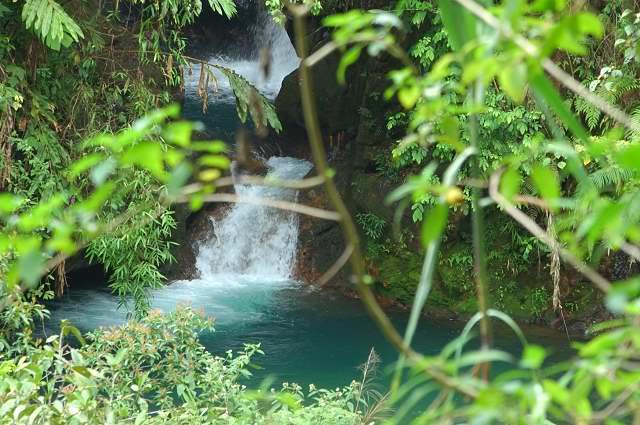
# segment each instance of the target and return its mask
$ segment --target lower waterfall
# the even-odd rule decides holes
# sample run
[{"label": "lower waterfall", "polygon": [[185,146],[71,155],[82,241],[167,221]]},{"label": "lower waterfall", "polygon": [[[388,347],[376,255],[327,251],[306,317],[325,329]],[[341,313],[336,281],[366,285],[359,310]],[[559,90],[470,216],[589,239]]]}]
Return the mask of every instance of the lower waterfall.
[{"label": "lower waterfall", "polygon": [[[249,204],[240,204],[232,206],[225,216],[217,221],[212,219],[213,231],[211,236],[199,244],[196,266],[201,278],[212,281],[215,275],[236,275],[261,276],[261,278],[287,280],[291,278],[295,263],[298,234],[298,220],[296,214],[272,208]],[[269,176],[280,179],[298,179],[304,177],[312,167],[308,161],[285,157],[272,157],[266,162]],[[245,197],[295,201],[297,194],[296,190],[273,187],[236,185],[235,189],[237,194]]]}]

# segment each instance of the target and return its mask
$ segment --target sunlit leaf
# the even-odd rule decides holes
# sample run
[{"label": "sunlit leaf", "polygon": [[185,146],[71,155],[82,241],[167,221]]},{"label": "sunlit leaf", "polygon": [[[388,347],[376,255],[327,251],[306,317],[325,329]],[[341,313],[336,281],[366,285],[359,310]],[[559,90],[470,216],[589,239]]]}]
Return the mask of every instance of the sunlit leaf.
[{"label": "sunlit leaf", "polygon": [[344,85],[346,81],[346,72],[347,68],[356,62],[360,56],[362,48],[361,46],[355,46],[346,51],[342,56],[339,63],[337,70],[337,79],[339,83]]},{"label": "sunlit leaf", "polygon": [[447,223],[448,212],[448,208],[446,205],[439,203],[432,208],[427,214],[427,216],[423,219],[421,235],[421,239],[423,246],[427,246],[432,241],[439,237],[442,233]]},{"label": "sunlit leaf", "polygon": [[450,43],[454,50],[459,50],[468,42],[476,38],[476,19],[466,9],[454,0],[439,0],[438,3],[441,17],[448,34]]},{"label": "sunlit leaf", "polygon": [[511,201],[515,195],[519,193],[522,182],[522,178],[520,174],[516,168],[510,167],[504,172],[500,181],[500,191],[507,200]]},{"label": "sunlit leaf", "polygon": [[526,93],[527,75],[527,67],[521,63],[517,63],[510,66],[502,67],[498,74],[498,78],[501,86],[503,89],[512,100],[517,103],[521,103],[524,99]]},{"label": "sunlit leaf", "polygon": [[538,165],[537,164],[532,170],[531,177],[536,188],[540,194],[548,203],[556,200],[560,197],[560,187],[557,174],[549,168]]},{"label": "sunlit leaf", "polygon": [[543,363],[546,356],[546,352],[544,348],[538,345],[530,344],[525,346],[520,365],[525,368],[533,369],[537,369],[541,367]]}]

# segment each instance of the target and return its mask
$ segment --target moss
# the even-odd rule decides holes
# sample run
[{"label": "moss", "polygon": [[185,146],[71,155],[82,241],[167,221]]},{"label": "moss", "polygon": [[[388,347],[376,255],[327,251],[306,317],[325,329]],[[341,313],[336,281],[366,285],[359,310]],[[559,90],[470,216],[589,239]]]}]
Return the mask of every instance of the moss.
[{"label": "moss", "polygon": [[377,256],[373,259],[372,263],[376,269],[374,273],[378,283],[377,287],[379,292],[383,295],[407,304],[412,302],[421,274],[422,259],[419,255],[408,250],[403,250],[396,255],[390,254],[382,254]]},{"label": "moss", "polygon": [[[510,237],[505,237],[505,232],[491,232],[487,247],[487,256],[490,305],[506,313],[518,321],[529,323],[552,323],[557,317],[552,306],[553,287],[548,272],[545,268],[539,269],[539,263],[524,258],[521,252],[512,245]],[[438,311],[446,310],[450,315],[467,316],[477,312],[477,301],[474,282],[471,243],[459,235],[457,239],[443,244],[438,261],[438,268],[426,308]],[[367,245],[369,271],[376,281],[376,290],[383,296],[407,305],[411,305],[420,277],[424,253],[410,248],[403,244],[368,240]],[[563,282],[562,300],[566,317],[578,320],[593,314],[594,305],[598,303],[598,294],[589,286],[572,283],[568,280]]]}]

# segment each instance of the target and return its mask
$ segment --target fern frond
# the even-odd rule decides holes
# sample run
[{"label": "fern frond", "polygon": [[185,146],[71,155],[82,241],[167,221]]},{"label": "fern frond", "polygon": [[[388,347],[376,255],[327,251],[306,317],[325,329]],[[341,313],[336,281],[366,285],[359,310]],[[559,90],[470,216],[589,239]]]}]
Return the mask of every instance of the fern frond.
[{"label": "fern frond", "polygon": [[[608,167],[599,169],[593,172],[589,175],[589,179],[600,192],[608,190],[618,190],[624,183],[633,179],[637,175],[632,171],[613,165]],[[584,184],[579,184],[577,188],[578,194],[583,193],[586,188]]]},{"label": "fern frond", "polygon": [[[637,106],[631,113],[631,119],[636,123],[640,123],[640,106]],[[630,139],[633,140],[640,140],[640,132],[635,130],[630,129],[627,134]]]},{"label": "fern frond", "polygon": [[61,46],[67,47],[73,42],[77,42],[84,37],[82,30],[57,2],[50,0],[26,0],[22,10],[22,19],[27,29],[33,30],[36,35],[50,48],[57,51]]},{"label": "fern frond", "polygon": [[[635,78],[625,75],[620,76],[609,77],[600,82],[598,80],[594,81],[600,83],[596,85],[595,93],[608,102],[612,104],[617,104],[624,95],[639,88],[640,84]],[[604,129],[609,128],[612,123],[610,119],[602,114],[599,110],[588,101],[580,97],[576,99],[575,107],[577,112],[583,115],[586,123],[591,131],[600,126]]]},{"label": "fern frond", "polygon": [[234,0],[209,0],[209,4],[212,9],[217,13],[221,15],[225,16],[229,19],[237,14],[237,9]]}]

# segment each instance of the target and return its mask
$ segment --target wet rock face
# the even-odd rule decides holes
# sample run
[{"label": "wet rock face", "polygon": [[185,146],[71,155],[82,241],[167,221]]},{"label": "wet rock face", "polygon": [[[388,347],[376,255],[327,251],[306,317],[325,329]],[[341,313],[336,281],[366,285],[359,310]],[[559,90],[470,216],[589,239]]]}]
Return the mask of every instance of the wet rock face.
[{"label": "wet rock face", "polygon": [[[357,127],[359,119],[358,109],[361,105],[364,88],[364,81],[356,77],[362,70],[364,60],[360,61],[349,69],[348,74],[354,77],[349,79],[343,86],[336,81],[336,72],[340,58],[338,53],[334,53],[325,58],[314,66],[311,71],[319,121],[321,127],[330,135],[340,131],[354,132]],[[282,123],[286,133],[296,134],[304,131],[304,121],[300,93],[299,70],[295,70],[283,80],[282,87],[275,103],[277,113]]]},{"label": "wet rock face", "polygon": [[[366,81],[366,69],[368,58],[366,54],[361,55],[360,59],[348,68],[346,75],[346,81],[343,85],[337,82],[337,71],[342,52],[333,52],[314,64],[311,70],[312,82],[316,103],[316,109],[320,125],[326,135],[334,135],[340,132],[355,134],[359,121],[359,111],[365,91]],[[275,101],[276,111],[283,125],[285,134],[299,136],[305,134],[300,89],[300,70],[295,70],[284,79],[279,93]],[[306,28],[306,43],[312,53],[331,40],[330,32],[320,24],[323,17],[314,17],[308,20]],[[288,33],[295,47],[295,40],[289,25]]]},{"label": "wet rock face", "polygon": [[[314,285],[320,278],[333,264],[343,252],[345,244],[341,229],[337,222],[321,220],[310,216],[301,216],[299,222],[299,229],[298,252],[294,277],[299,280]],[[322,186],[310,189],[299,194],[298,202],[311,206],[324,209],[331,209]],[[334,285],[345,284],[348,280],[348,265],[335,276],[329,284]]]}]

